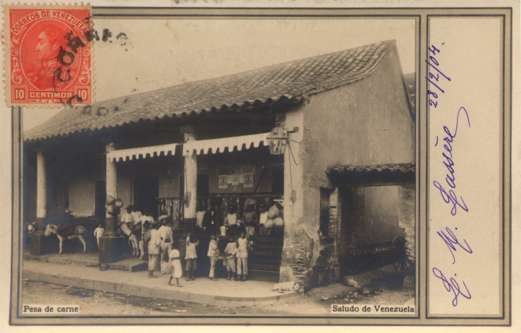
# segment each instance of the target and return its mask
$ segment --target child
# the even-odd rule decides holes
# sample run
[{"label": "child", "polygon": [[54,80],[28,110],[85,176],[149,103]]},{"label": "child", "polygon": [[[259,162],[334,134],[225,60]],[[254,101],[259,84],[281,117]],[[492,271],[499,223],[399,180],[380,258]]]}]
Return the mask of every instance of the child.
[{"label": "child", "polygon": [[104,229],[101,224],[98,224],[93,233],[93,234],[96,239],[97,248],[100,249],[100,245],[101,239],[103,235],[104,231]]},{"label": "child", "polygon": [[209,257],[210,261],[209,279],[214,280],[215,276],[215,271],[216,263],[218,259],[219,255],[219,250],[215,235],[211,235],[208,247],[208,251],[207,256]]},{"label": "child", "polygon": [[182,273],[181,256],[179,251],[176,246],[175,243],[169,253],[169,258],[171,266],[171,275],[168,284],[172,286],[172,280],[175,279],[176,281],[176,286],[178,287],[182,287],[179,282],[180,278],[182,277]]},{"label": "child", "polygon": [[186,280],[195,280],[194,274],[196,269],[197,261],[197,249],[198,241],[192,236],[189,233],[186,240],[186,252],[185,259],[186,267],[185,267],[187,275]]},{"label": "child", "polygon": [[237,274],[240,278],[241,281],[245,281],[247,279],[248,271],[248,239],[243,231],[237,241],[238,246],[237,251]]},{"label": "child", "polygon": [[226,237],[227,235],[227,227],[225,225],[221,225],[219,228],[220,237]]},{"label": "child", "polygon": [[228,242],[224,251],[225,253],[225,260],[227,275],[227,279],[230,280],[234,278],[235,276],[235,262],[236,258],[237,250],[236,242],[231,239],[231,237],[228,241]]}]

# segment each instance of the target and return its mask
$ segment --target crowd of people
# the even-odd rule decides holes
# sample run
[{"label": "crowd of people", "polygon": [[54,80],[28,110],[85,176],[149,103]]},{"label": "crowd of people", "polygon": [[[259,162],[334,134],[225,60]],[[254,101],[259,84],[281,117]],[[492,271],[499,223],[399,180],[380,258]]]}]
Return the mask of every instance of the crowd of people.
[{"label": "crowd of people", "polygon": [[[156,220],[151,215],[145,214],[132,206],[127,206],[118,217],[119,232],[127,237],[132,254],[147,261],[148,269],[148,276],[152,278],[160,274],[170,273],[169,284],[181,287],[180,280],[184,275],[187,281],[195,279],[198,266],[198,258],[201,254],[200,247],[206,252],[208,267],[207,277],[212,280],[217,278],[219,271],[226,279],[244,281],[248,279],[248,258],[254,244],[253,240],[256,233],[267,235],[281,230],[283,226],[282,211],[281,205],[273,201],[261,208],[260,214],[257,209],[253,209],[253,203],[246,200],[243,210],[239,213],[236,206],[231,205],[224,216],[220,216],[219,212],[213,207],[206,209],[205,205],[198,205],[194,228],[192,232],[185,233],[179,230],[169,215],[160,215]],[[98,245],[103,232],[102,225],[94,230],[94,235],[98,241]]]}]

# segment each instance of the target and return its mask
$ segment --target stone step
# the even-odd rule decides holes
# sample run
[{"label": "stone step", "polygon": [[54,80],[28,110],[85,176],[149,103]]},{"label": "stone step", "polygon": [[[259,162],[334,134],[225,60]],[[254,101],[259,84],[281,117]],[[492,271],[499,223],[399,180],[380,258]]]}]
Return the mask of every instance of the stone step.
[{"label": "stone step", "polygon": [[281,258],[282,248],[273,248],[259,249],[257,246],[251,253],[252,256],[260,257],[264,257]]},{"label": "stone step", "polygon": [[249,263],[249,268],[250,270],[254,270],[271,271],[278,272],[280,265],[281,264],[263,264],[253,263]]},{"label": "stone step", "polygon": [[275,264],[279,265],[281,261],[281,257],[265,256],[260,256],[250,255],[250,262],[254,263],[263,264]]},{"label": "stone step", "polygon": [[279,278],[279,271],[269,270],[255,269],[251,268],[250,270],[249,268],[249,279],[251,279],[263,281],[278,282]]},{"label": "stone step", "polygon": [[115,270],[130,271],[128,272],[145,271],[147,268],[147,263],[144,261],[138,258],[128,258],[116,262],[107,264],[109,270],[110,269]]},{"label": "stone step", "polygon": [[95,267],[99,266],[99,261],[97,253],[88,253],[76,253],[72,254],[70,253],[65,253],[61,255],[57,254],[34,255],[29,253],[24,253],[24,259],[65,265],[77,265],[89,267]]}]

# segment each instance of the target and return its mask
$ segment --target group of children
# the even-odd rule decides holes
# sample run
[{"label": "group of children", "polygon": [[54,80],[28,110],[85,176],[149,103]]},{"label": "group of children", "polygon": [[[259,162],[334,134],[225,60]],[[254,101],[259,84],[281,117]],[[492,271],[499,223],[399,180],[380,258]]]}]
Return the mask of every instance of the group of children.
[{"label": "group of children", "polygon": [[[218,238],[214,235],[210,236],[207,254],[210,264],[208,278],[212,280],[216,279],[216,271],[220,262],[224,269],[228,280],[239,280],[243,281],[247,280],[248,274],[248,254],[251,243],[243,232],[237,239],[230,237],[224,240],[219,240],[226,242],[225,249],[221,251]],[[189,234],[186,240],[186,247],[184,261],[186,280],[194,280],[197,266],[197,247],[200,242]],[[181,287],[180,280],[183,275],[182,255],[177,245],[174,244],[169,252],[170,276],[168,284],[173,285],[174,279],[176,287]],[[149,244],[149,272],[149,276],[153,277],[157,266],[155,257],[158,249],[150,248],[150,246],[158,246]]]},{"label": "group of children", "polygon": [[[146,258],[148,262],[148,277],[155,277],[155,272],[160,271],[170,270],[169,286],[175,281],[176,286],[180,287],[180,279],[185,275],[187,281],[194,279],[197,268],[199,242],[198,237],[188,234],[186,239],[183,257],[178,241],[174,242],[174,234],[168,216],[160,216],[156,222],[151,216],[142,213],[130,205],[121,213],[119,221],[119,229],[121,233],[127,236],[132,253],[137,257]],[[227,279],[245,281],[248,277],[248,256],[253,243],[251,239],[255,232],[249,228],[250,224],[246,217],[244,222],[238,219],[236,210],[232,210],[225,216],[224,223],[218,223],[214,213],[211,209],[204,217],[204,225],[202,222],[203,216],[198,217],[202,220],[196,223],[196,229],[211,235],[208,244],[207,256],[209,260],[209,267],[208,278],[212,280],[216,279],[216,273],[221,267],[225,274]],[[269,225],[268,221],[277,219],[279,214],[278,207],[274,205],[264,213],[261,213],[261,226]],[[98,226],[94,232],[99,247],[99,241],[104,231],[102,226]]]},{"label": "group of children", "polygon": [[238,238],[230,237],[225,237],[220,240],[226,244],[222,253],[215,236],[211,236],[208,251],[208,256],[210,259],[210,265],[209,278],[214,280],[216,267],[218,262],[221,261],[223,266],[225,269],[227,279],[239,279],[243,281],[247,280],[248,274],[248,254],[252,244],[252,243],[243,231]]}]

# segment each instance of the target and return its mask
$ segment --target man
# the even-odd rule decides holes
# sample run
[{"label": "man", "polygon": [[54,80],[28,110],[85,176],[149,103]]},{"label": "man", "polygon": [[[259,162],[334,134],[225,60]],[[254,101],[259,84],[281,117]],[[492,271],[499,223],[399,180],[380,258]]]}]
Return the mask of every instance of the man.
[{"label": "man", "polygon": [[[151,226],[155,224],[155,222],[152,216],[142,214],[139,212],[139,220],[134,220],[136,221],[134,225],[134,232],[137,236],[139,248],[140,256],[139,258],[142,259],[145,257],[145,247],[146,243],[145,236],[145,232],[146,230],[145,225],[147,225]],[[134,214],[134,211],[131,213]],[[136,219],[137,217],[138,215],[136,215]]]},{"label": "man", "polygon": [[161,242],[159,232],[157,229],[157,226],[153,226],[150,232],[150,239],[148,243],[148,275],[150,278],[154,277],[154,272],[159,270],[159,266],[160,246]]},{"label": "man", "polygon": [[168,222],[168,215],[161,215],[158,219],[161,226],[159,227],[158,231],[161,243],[160,246],[160,261],[161,263],[169,261],[168,257],[168,253],[172,250],[173,236],[173,231]]},{"label": "man", "polygon": [[132,206],[127,206],[127,208],[123,210],[120,216],[120,220],[119,227],[123,234],[127,237],[132,253],[133,257],[138,257],[142,256],[139,246],[139,240],[138,236],[134,231],[134,222],[131,214],[132,210]]}]

